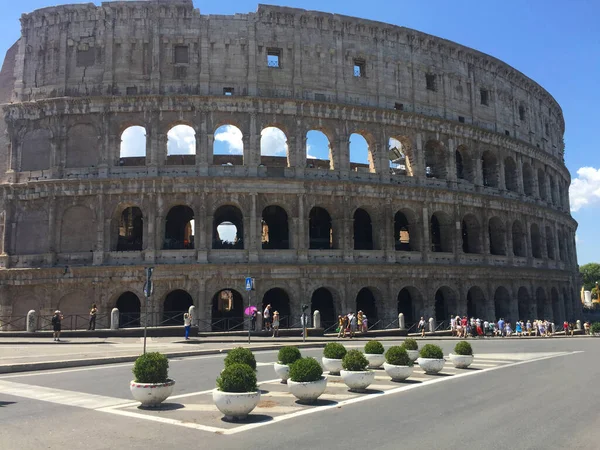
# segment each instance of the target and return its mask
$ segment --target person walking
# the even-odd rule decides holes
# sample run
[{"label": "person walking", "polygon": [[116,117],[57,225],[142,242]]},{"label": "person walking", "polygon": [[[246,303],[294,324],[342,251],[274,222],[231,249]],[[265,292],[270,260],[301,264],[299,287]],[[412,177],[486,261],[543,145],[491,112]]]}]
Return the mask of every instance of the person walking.
[{"label": "person walking", "polygon": [[61,326],[61,322],[64,318],[60,310],[56,310],[51,320],[51,322],[53,326],[53,335],[54,341],[60,341]]},{"label": "person walking", "polygon": [[185,336],[185,340],[189,340],[189,336],[191,325],[192,320],[190,315],[186,312],[183,317],[184,321]]},{"label": "person walking", "polygon": [[418,325],[418,329],[421,333],[421,337],[425,337],[425,321],[423,317],[421,317],[419,322]]},{"label": "person walking", "polygon": [[273,320],[272,325],[273,333],[272,337],[278,337],[279,333],[279,312],[277,311],[276,310],[273,314]]},{"label": "person walking", "polygon": [[89,322],[88,331],[93,330],[95,330],[96,322],[96,317],[98,309],[97,308],[96,304],[94,303],[91,308],[89,315]]},{"label": "person walking", "polygon": [[339,314],[338,319],[338,338],[345,338],[345,321],[343,316]]},{"label": "person walking", "polygon": [[264,327],[266,331],[271,331],[271,305],[269,304],[265,307],[263,315],[264,323]]},{"label": "person walking", "polygon": [[351,311],[349,320],[350,326],[350,338],[353,338],[355,335],[357,328],[357,319],[356,315],[352,312]]}]

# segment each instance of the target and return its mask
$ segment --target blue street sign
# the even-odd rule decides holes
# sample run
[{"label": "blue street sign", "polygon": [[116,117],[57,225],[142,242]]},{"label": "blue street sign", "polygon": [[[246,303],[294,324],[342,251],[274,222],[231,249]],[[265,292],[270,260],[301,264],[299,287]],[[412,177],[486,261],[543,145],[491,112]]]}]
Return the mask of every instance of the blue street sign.
[{"label": "blue street sign", "polygon": [[249,291],[253,290],[253,278],[247,276],[245,282],[246,290]]}]

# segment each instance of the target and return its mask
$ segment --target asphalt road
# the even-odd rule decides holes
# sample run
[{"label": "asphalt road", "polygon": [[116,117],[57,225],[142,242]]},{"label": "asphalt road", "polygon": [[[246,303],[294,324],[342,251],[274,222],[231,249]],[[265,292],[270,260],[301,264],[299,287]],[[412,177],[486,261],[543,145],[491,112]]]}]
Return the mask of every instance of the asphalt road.
[{"label": "asphalt road", "polygon": [[[600,340],[574,338],[537,340],[498,339],[472,342],[476,354],[497,354],[499,359],[511,354],[547,354],[551,352],[582,352],[505,367],[467,377],[449,377],[438,383],[296,417],[232,435],[225,435],[132,417],[121,416],[92,409],[39,400],[35,393],[47,388],[114,398],[128,402],[131,398],[128,385],[132,377],[130,364],[28,373],[0,376],[0,449],[14,450],[67,448],[93,450],[97,449],[202,448],[214,449],[255,448],[265,449],[350,448],[389,449],[405,448],[460,449],[470,448],[501,449],[545,449],[550,448],[597,449],[600,441],[600,416],[597,412],[597,381],[600,374]],[[170,376],[177,381],[173,396],[212,389],[224,362],[221,354],[170,360]],[[256,353],[259,381],[276,379],[271,364],[276,358],[276,351]],[[3,381],[31,387],[31,393],[25,396],[7,395],[2,388]],[[447,356],[455,344],[451,341],[438,341]],[[302,350],[303,355],[320,357],[322,350]],[[158,416],[170,418],[171,411],[162,411]]]}]

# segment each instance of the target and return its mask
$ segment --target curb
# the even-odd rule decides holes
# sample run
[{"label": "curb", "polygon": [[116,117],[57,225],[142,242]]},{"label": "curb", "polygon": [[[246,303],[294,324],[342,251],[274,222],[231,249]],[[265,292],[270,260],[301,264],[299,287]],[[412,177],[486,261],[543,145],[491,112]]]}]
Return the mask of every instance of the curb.
[{"label": "curb", "polygon": [[[126,356],[121,356],[60,361],[50,361],[34,363],[25,363],[0,365],[0,374],[6,374],[22,372],[50,370],[58,369],[124,363],[129,362],[133,362],[137,359],[139,355],[128,355]],[[199,350],[179,352],[167,352],[163,354],[169,358],[178,358],[196,356],[211,355],[228,353],[231,349],[207,349],[205,350]],[[257,347],[251,347],[251,351],[267,351],[280,349],[284,344],[278,345],[268,345]],[[307,343],[295,345],[299,348],[321,348],[325,346],[325,343]]]}]

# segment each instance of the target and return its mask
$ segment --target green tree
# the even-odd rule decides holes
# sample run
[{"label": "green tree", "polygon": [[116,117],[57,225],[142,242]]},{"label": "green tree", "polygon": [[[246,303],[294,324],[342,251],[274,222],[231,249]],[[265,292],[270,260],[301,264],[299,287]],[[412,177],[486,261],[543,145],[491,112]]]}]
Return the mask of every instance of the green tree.
[{"label": "green tree", "polygon": [[597,281],[600,282],[600,264],[596,263],[588,263],[580,267],[580,273],[582,277],[583,281],[584,289],[590,291],[594,288]]}]

